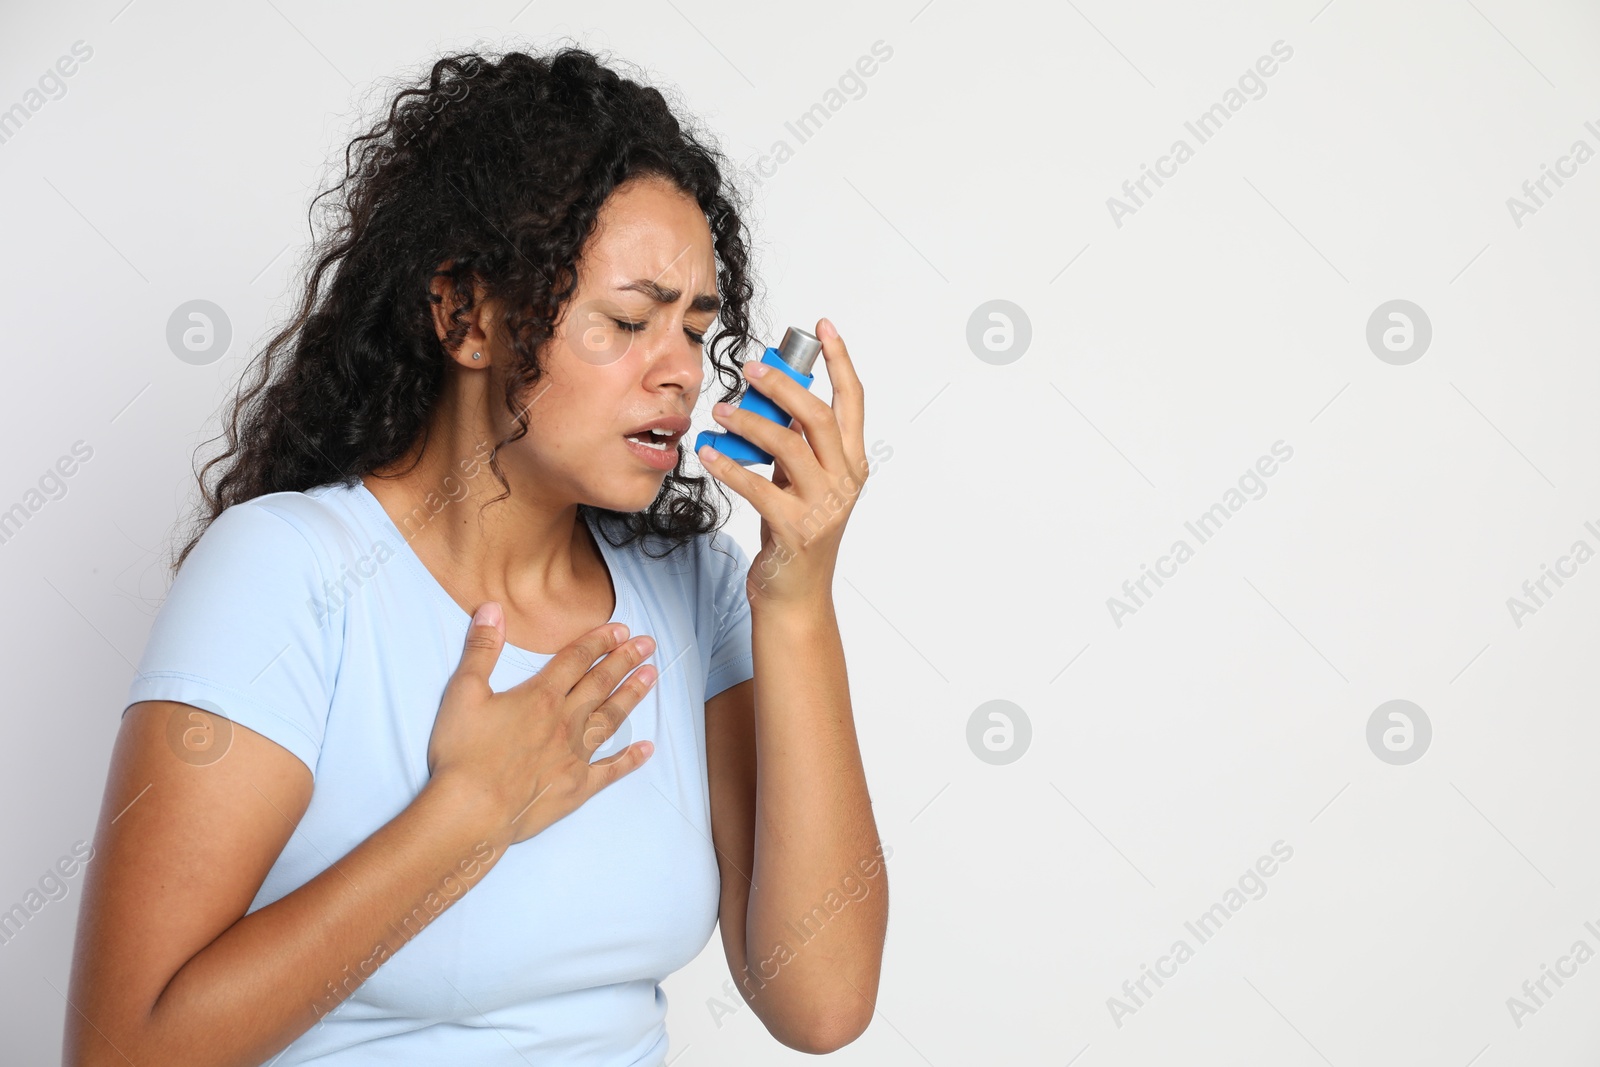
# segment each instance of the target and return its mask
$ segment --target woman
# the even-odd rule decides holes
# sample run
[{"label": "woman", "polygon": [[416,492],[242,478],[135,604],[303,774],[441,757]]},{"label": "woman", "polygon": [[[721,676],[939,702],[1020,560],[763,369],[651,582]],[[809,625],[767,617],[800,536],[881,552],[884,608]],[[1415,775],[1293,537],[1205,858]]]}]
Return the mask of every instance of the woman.
[{"label": "woman", "polygon": [[[856,739],[830,585],[842,529],[864,478],[862,391],[843,341],[825,318],[816,327],[834,394],[831,406],[780,374],[732,359],[751,344],[747,239],[720,156],[681,126],[662,97],[570,47],[548,57],[448,55],[348,149],[336,216],[292,323],[271,341],[229,421],[197,536],[190,540],[130,691],[111,766],[72,971],[66,1062],[87,1065],[663,1064],[668,1049],[660,980],[698,955],[718,922],[734,985],[777,1041],[818,1054],[855,1040],[873,1015],[887,911],[886,877]],[[753,561],[722,532],[709,478],[688,472],[682,448],[708,353],[729,401],[747,384],[796,416],[790,430],[722,404],[713,417],[778,457],[771,481],[705,448],[703,466],[762,515],[761,547]]]}]

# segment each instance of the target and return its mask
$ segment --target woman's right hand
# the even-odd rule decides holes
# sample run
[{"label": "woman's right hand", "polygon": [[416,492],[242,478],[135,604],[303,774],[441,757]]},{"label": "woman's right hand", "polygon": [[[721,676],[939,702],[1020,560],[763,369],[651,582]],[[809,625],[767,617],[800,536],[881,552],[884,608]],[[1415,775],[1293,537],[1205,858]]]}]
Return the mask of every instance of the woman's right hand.
[{"label": "woman's right hand", "polygon": [[558,651],[540,671],[510,689],[495,693],[488,682],[505,640],[503,613],[497,602],[481,605],[469,627],[462,658],[446,686],[429,742],[428,761],[433,784],[449,783],[471,802],[507,845],[523,841],[567,815],[600,790],[641,766],[654,749],[649,741],[639,741],[600,763],[589,762],[653,685],[658,671],[649,664],[627,674],[655,649],[652,638],[642,635],[629,641],[626,625],[611,622],[588,632]]}]

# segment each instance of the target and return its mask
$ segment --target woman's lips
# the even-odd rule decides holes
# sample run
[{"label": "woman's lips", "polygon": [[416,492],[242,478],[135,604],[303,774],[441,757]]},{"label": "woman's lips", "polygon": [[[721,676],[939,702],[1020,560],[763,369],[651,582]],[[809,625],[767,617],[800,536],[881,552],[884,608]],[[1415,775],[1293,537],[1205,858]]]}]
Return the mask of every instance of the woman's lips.
[{"label": "woman's lips", "polygon": [[657,470],[670,471],[677,465],[679,454],[677,446],[683,434],[675,433],[668,436],[658,435],[646,431],[638,434],[624,436],[624,441],[632,452],[650,466]]}]

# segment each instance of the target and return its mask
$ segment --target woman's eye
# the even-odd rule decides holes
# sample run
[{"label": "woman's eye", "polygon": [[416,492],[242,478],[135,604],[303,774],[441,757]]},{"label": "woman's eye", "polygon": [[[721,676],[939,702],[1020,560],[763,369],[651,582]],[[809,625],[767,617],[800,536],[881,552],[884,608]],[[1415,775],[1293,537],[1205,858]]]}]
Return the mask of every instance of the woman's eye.
[{"label": "woman's eye", "polygon": [[[612,320],[618,328],[626,332],[635,333],[644,331],[648,326],[648,322],[636,322],[613,318]],[[705,345],[705,334],[692,331],[686,328],[684,332],[696,345]]]}]

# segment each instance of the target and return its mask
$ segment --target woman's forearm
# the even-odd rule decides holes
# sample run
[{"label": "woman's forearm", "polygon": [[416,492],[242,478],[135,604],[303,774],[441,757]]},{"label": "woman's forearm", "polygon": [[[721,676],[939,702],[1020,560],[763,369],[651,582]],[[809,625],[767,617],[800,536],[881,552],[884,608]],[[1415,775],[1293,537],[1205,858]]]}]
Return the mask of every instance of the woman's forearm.
[{"label": "woman's forearm", "polygon": [[251,1067],[267,1061],[334,1009],[386,960],[476,884],[505,851],[511,833],[480,817],[466,793],[436,779],[403,811],[323,872],[282,898],[238,920],[178,970],[138,1025],[82,1028],[71,1064],[162,1064],[168,1067]]},{"label": "woman's forearm", "polygon": [[746,916],[746,961],[758,990],[752,1004],[776,1020],[823,1016],[823,1030],[837,1035],[836,1045],[854,1039],[869,1023],[876,996],[887,918],[887,879],[853,720],[842,645],[830,597],[804,605],[752,603],[752,637],[758,771],[753,882]]}]

